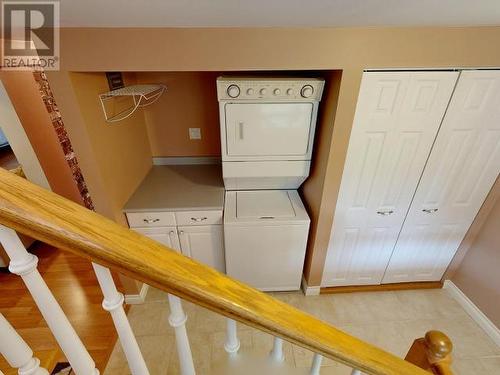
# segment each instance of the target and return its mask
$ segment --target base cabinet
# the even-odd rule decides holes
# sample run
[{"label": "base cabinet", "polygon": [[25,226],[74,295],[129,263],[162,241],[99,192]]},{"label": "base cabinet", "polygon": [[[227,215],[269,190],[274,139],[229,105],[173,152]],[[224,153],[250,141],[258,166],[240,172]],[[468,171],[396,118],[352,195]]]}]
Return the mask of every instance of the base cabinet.
[{"label": "base cabinet", "polygon": [[[194,259],[225,274],[225,258],[223,236],[222,215],[222,211],[183,211],[179,212],[127,213],[127,216],[131,229],[148,237],[162,244],[178,251],[184,255]],[[175,224],[165,226],[164,223]]]},{"label": "base cabinet", "polygon": [[223,241],[223,234],[222,225],[209,225],[205,226],[182,226],[178,227],[178,231],[180,243],[180,247],[183,254],[212,267],[223,273],[225,272],[225,263]]},{"label": "base cabinet", "polygon": [[181,249],[177,229],[178,227],[172,226],[170,227],[142,228],[132,228],[133,230],[146,236],[164,245],[176,250],[180,252]]}]

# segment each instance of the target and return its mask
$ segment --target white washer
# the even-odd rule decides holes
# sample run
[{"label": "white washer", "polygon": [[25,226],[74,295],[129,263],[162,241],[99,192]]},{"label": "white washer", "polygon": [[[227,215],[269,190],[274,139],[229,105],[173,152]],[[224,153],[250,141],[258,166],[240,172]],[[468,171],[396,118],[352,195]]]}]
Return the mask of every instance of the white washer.
[{"label": "white washer", "polygon": [[217,81],[221,128],[222,164],[226,196],[224,215],[224,231],[227,274],[262,290],[269,291],[296,290],[300,288],[310,220],[296,190],[309,174],[317,115],[324,84],[323,79],[301,78],[240,78],[220,77]]},{"label": "white washer", "polygon": [[296,190],[258,190],[254,191],[226,191],[224,226],[226,257],[226,269],[228,274],[263,291],[274,291],[297,290],[300,286],[310,221],[307,213]]}]

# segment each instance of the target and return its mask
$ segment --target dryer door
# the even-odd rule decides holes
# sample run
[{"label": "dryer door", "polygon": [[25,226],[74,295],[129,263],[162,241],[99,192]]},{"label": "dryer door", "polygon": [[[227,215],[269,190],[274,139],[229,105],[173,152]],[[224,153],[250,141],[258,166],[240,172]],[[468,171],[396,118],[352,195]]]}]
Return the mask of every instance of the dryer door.
[{"label": "dryer door", "polygon": [[312,141],[311,128],[313,113],[313,103],[229,103],[225,105],[226,143],[228,156],[298,156],[307,154]]}]

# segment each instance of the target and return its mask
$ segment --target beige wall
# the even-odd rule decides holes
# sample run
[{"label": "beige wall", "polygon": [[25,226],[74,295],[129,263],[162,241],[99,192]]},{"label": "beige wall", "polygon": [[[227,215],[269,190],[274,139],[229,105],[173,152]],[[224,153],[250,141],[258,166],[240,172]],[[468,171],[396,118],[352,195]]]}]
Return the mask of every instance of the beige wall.
[{"label": "beige wall", "polygon": [[[483,27],[478,28],[373,28],[333,29],[329,28],[307,29],[188,29],[64,29],[61,33],[61,61],[62,71],[52,73],[49,78],[56,94],[56,98],[70,108],[76,106],[70,97],[58,99],[57,92],[67,93],[67,77],[70,71],[230,71],[253,70],[341,70],[342,74],[330,145],[323,145],[321,153],[326,160],[315,168],[310,186],[303,187],[316,226],[313,241],[309,243],[306,274],[309,285],[318,285],[321,279],[333,218],[362,72],[366,68],[387,68],[500,67],[500,48],[494,48],[500,41],[500,27]],[[98,192],[99,177],[92,182]],[[111,171],[117,179],[120,170]],[[75,125],[82,120],[76,118],[72,121]],[[87,141],[83,139],[78,141],[82,145]],[[88,164],[89,169],[99,168]],[[94,186],[89,186],[91,193]]]},{"label": "beige wall", "polygon": [[500,296],[500,200],[497,200],[485,223],[475,238],[463,260],[452,278],[452,280],[489,318],[497,327],[500,327],[500,305],[499,307]]},{"label": "beige wall", "polygon": [[[114,220],[126,225],[122,210],[123,206],[148,172],[152,165],[150,148],[147,136],[146,127],[142,111],[138,111],[126,120],[114,123],[106,123],[97,94],[109,91],[105,73],[71,73],[70,77],[73,88],[90,141],[95,159],[94,167],[99,169],[110,207]],[[135,83],[135,76],[128,74],[123,78],[127,84]],[[123,110],[122,106],[131,104],[118,100],[117,111]]]},{"label": "beige wall", "polygon": [[38,88],[38,84],[35,80],[32,71],[0,71],[0,78],[8,94],[14,108],[35,153],[52,190],[61,195],[78,203],[82,203],[81,196],[68,164],[54,128]]},{"label": "beige wall", "polygon": [[[145,72],[136,74],[139,83],[161,83],[167,85],[167,90],[156,103],[143,109],[147,127],[152,155],[157,157],[168,156],[220,156],[219,120],[216,88],[215,84],[217,73],[207,72],[178,72],[152,73]],[[189,140],[189,128],[201,128],[202,140]]]},{"label": "beige wall", "polygon": [[[106,123],[97,94],[109,91],[105,73],[72,73],[48,72],[48,78],[60,109],[63,119],[95,206],[96,211],[124,225],[128,224],[122,211],[123,206],[152,166],[151,154],[143,112],[139,111],[126,120],[114,123]],[[121,286],[126,294],[137,294],[142,284],[120,275]],[[128,85],[137,82],[134,74],[125,74],[124,80]],[[116,111],[129,104],[118,99]]]}]

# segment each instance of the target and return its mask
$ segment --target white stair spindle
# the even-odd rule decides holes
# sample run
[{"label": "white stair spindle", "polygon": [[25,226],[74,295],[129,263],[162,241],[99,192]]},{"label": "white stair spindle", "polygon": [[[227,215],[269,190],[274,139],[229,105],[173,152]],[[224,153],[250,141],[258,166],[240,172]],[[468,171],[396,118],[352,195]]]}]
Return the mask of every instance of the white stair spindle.
[{"label": "white stair spindle", "polygon": [[317,354],[314,354],[313,360],[310,372],[310,375],[319,375],[320,373],[321,364],[323,357],[319,354],[315,353]]},{"label": "white stair spindle", "polygon": [[168,294],[168,298],[171,312],[169,318],[169,323],[175,330],[176,343],[180,366],[181,375],[195,375],[195,370],[190,346],[185,325],[187,317],[183,310],[180,298],[170,294]]},{"label": "white stair spindle", "polygon": [[109,269],[94,263],[92,263],[95,272],[104,297],[102,305],[104,310],[110,312],[112,318],[119,337],[120,342],[131,371],[132,375],[148,375],[149,372],[123,307],[124,298],[123,294],[118,292]]},{"label": "white stair spindle", "polygon": [[227,326],[226,341],[224,345],[225,351],[231,355],[236,355],[240,347],[240,342],[237,335],[237,328],[236,321],[235,321],[231,319],[227,319]]},{"label": "white stair spindle", "polygon": [[28,375],[47,375],[50,373],[45,369],[40,366],[40,360],[33,356],[33,352],[19,334],[14,329],[0,312],[0,354],[4,357],[11,367],[19,369],[19,374]]},{"label": "white stair spindle", "polygon": [[352,370],[351,375],[362,375],[361,371],[356,369],[353,369],[353,372]]},{"label": "white stair spindle", "polygon": [[13,273],[19,275],[23,280],[51,331],[69,362],[76,375],[98,375],[99,371],[95,366],[94,362],[78,336],[68,320],[60,306],[50,291],[37,269],[38,258],[32,254],[28,253],[14,230],[0,225],[0,241],[10,259],[9,270]]},{"label": "white stair spindle", "polygon": [[275,337],[274,338],[273,348],[270,354],[271,360],[275,362],[282,362],[284,361],[283,348],[283,341],[281,338]]}]

